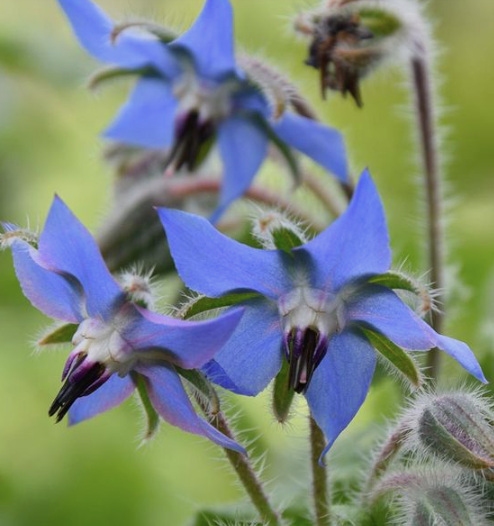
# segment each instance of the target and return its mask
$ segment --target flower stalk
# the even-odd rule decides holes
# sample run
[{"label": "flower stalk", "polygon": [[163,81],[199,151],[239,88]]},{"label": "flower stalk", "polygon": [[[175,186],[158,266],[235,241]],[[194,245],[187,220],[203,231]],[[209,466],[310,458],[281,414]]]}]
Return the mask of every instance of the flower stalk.
[{"label": "flower stalk", "polygon": [[315,522],[315,526],[331,526],[330,507],[330,499],[328,491],[328,483],[326,466],[319,461],[326,445],[323,433],[312,416],[309,417],[310,427],[311,459],[313,498],[314,502]]},{"label": "flower stalk", "polygon": [[[230,454],[234,452],[224,448],[225,453],[227,458],[254,506],[259,514],[260,518],[268,526],[284,526],[284,522],[278,513],[271,504],[262,483],[259,478],[248,457],[242,454]],[[221,410],[214,412],[211,411],[207,400],[197,394],[195,398],[199,406],[207,418],[210,424],[227,437],[234,437],[234,434],[224,414]]]},{"label": "flower stalk", "polygon": [[[424,45],[416,43],[418,52],[411,59],[411,72],[417,121],[420,138],[421,151],[424,174],[424,182],[426,197],[426,213],[428,237],[428,262],[431,286],[438,291],[437,302],[442,308],[431,312],[431,325],[437,332],[442,332],[445,320],[444,309],[445,263],[444,240],[444,232],[442,219],[443,209],[441,191],[441,180],[436,121],[434,113],[434,105],[430,65]],[[429,375],[432,380],[437,380],[440,366],[440,355],[437,349],[432,349],[428,355],[428,364]]]}]

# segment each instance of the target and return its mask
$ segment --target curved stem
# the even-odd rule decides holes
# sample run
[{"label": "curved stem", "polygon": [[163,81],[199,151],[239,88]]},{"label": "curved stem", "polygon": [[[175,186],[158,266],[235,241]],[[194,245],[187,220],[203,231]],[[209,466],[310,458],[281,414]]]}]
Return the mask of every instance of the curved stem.
[{"label": "curved stem", "polygon": [[[416,112],[419,128],[425,183],[427,211],[428,245],[428,258],[431,280],[431,286],[438,291],[437,301],[444,309],[444,301],[443,292],[445,283],[444,274],[445,261],[444,248],[444,235],[442,219],[442,203],[440,169],[437,140],[436,125],[433,104],[432,82],[430,68],[425,49],[421,46],[417,48],[422,52],[413,57],[411,63],[412,77],[414,89]],[[432,380],[436,380],[439,374],[440,356],[437,349],[433,349],[428,354],[428,361],[429,373]],[[441,333],[444,323],[444,312],[433,310],[431,316],[431,324],[434,330]]]},{"label": "curved stem", "polygon": [[343,211],[342,207],[335,198],[332,192],[324,185],[321,182],[318,178],[309,172],[305,171],[302,175],[302,182],[324,206],[329,213],[334,217],[338,217]]},{"label": "curved stem", "polygon": [[399,425],[389,436],[378,452],[371,467],[371,470],[366,483],[363,488],[363,498],[366,498],[376,483],[389,467],[400,451],[408,429],[403,425]]},{"label": "curved stem", "polygon": [[[315,230],[320,231],[324,230],[325,225],[311,217],[304,211],[288,200],[284,199],[277,194],[266,189],[256,186],[252,186],[243,196],[259,203],[279,208],[290,213],[311,225]],[[189,196],[200,193],[216,193],[220,191],[221,187],[221,181],[203,179],[187,182],[176,183],[167,187],[168,196],[175,198],[180,198]]]},{"label": "curved stem", "polygon": [[325,447],[325,440],[322,432],[311,415],[310,420],[311,463],[312,473],[313,477],[312,481],[315,517],[315,526],[331,526],[330,509],[330,498],[328,490],[328,482],[327,478],[326,467],[320,464],[319,460]]},{"label": "curved stem", "polygon": [[[257,474],[248,457],[232,450],[223,448],[227,458],[254,506],[258,512],[261,519],[269,526],[283,526],[284,522],[271,504],[262,484]],[[236,440],[235,436],[229,425],[224,413],[220,410],[212,413],[207,402],[201,396],[196,396],[196,401],[207,418],[210,424],[214,426],[217,430],[233,440]]]}]

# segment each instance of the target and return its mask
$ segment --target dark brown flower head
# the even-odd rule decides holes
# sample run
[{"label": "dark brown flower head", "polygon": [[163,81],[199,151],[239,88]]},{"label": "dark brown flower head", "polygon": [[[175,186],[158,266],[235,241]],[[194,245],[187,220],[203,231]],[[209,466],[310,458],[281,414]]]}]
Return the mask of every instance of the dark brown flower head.
[{"label": "dark brown flower head", "polygon": [[362,100],[360,90],[360,80],[365,74],[368,68],[378,55],[378,51],[369,45],[369,40],[373,40],[374,34],[362,24],[358,14],[347,13],[349,14],[337,14],[319,19],[314,25],[312,33],[313,38],[309,50],[309,56],[305,63],[320,71],[320,85],[323,98],[325,98],[327,89],[338,91],[344,96],[349,92],[358,106],[362,107]]}]

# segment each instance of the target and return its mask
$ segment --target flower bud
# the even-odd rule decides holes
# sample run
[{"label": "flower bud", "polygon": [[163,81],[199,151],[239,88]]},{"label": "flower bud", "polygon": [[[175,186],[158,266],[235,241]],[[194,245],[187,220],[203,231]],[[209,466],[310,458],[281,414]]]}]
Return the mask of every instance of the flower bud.
[{"label": "flower bud", "polygon": [[472,479],[467,477],[460,469],[439,464],[435,464],[429,468],[422,468],[389,474],[381,480],[371,493],[371,502],[374,506],[380,498],[390,494],[395,497],[399,496],[398,504],[403,520],[397,523],[412,526],[482,526],[486,524],[487,511],[481,496],[482,493]]},{"label": "flower bud", "polygon": [[285,214],[272,210],[266,210],[258,215],[253,221],[252,233],[265,250],[282,250],[288,253],[294,248],[307,242],[307,238],[302,228]]},{"label": "flower bud", "polygon": [[460,392],[456,392],[437,396],[426,395],[410,413],[408,446],[418,451],[424,450],[447,461],[451,461],[471,469],[485,469],[494,467],[494,430],[492,423],[494,415],[486,403],[476,394]]},{"label": "flower bud", "polygon": [[120,279],[123,290],[127,293],[129,301],[133,303],[148,309],[154,309],[154,289],[151,275],[152,271],[147,273],[140,272],[136,269],[135,271],[123,273]]},{"label": "flower bud", "polygon": [[407,0],[399,0],[395,2],[375,2],[368,0],[340,0],[328,2],[320,8],[299,16],[295,23],[295,30],[311,39],[306,63],[320,72],[320,83],[323,99],[328,89],[338,91],[344,96],[348,93],[353,97],[358,106],[363,106],[360,91],[360,81],[385,60],[392,58],[401,58],[405,52],[409,54],[417,41],[423,42],[426,33],[419,7]]}]

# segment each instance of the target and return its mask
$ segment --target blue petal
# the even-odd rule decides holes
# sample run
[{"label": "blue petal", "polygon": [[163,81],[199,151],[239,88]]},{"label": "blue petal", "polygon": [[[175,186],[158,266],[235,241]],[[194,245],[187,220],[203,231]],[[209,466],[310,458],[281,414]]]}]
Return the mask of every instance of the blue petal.
[{"label": "blue petal", "polygon": [[234,117],[227,120],[220,126],[218,139],[220,151],[224,166],[223,182],[219,207],[211,219],[212,223],[216,221],[232,202],[243,195],[249,188],[254,177],[260,168],[267,154],[268,146],[268,139],[260,127],[245,118]]},{"label": "blue petal", "polygon": [[374,285],[367,285],[355,296],[348,301],[347,308],[348,319],[354,322],[359,322],[372,327],[397,345],[408,350],[426,351],[436,347],[442,350],[459,362],[461,366],[481,382],[487,382],[479,364],[470,348],[463,342],[447,337],[438,334],[424,321],[419,317],[393,292],[385,287]]},{"label": "blue petal", "polygon": [[69,411],[69,425],[74,425],[111,409],[122,403],[134,392],[135,386],[130,376],[128,375],[122,378],[115,374],[111,378],[95,391],[87,396],[77,399]]},{"label": "blue petal", "polygon": [[349,182],[348,175],[348,169],[346,151],[343,139],[340,133],[334,129],[317,122],[295,114],[285,113],[281,119],[273,124],[274,131],[282,140],[295,149],[300,151],[331,172],[341,181],[345,183]]},{"label": "blue petal", "polygon": [[463,368],[480,381],[484,383],[488,383],[480,366],[471,349],[463,342],[435,333],[437,340],[437,347],[445,352],[456,360]]},{"label": "blue petal", "polygon": [[35,307],[50,317],[76,324],[81,322],[83,318],[82,310],[83,302],[80,288],[77,283],[70,282],[66,277],[46,269],[39,260],[37,251],[21,240],[15,240],[12,246],[15,270],[24,294]]},{"label": "blue petal", "polygon": [[201,322],[184,321],[154,313],[139,307],[136,316],[122,330],[122,337],[137,351],[148,351],[154,349],[162,350],[169,355],[169,361],[188,369],[199,368],[212,358],[223,346],[231,336],[238,324],[243,314],[243,309],[235,309],[215,319]]},{"label": "blue petal", "polygon": [[178,103],[173,94],[171,85],[162,79],[155,77],[142,77],[138,82],[130,98],[120,111],[116,119],[105,132],[104,136],[109,139],[140,147],[151,148],[162,148],[169,147],[173,141],[175,129],[175,115]]},{"label": "blue petal", "polygon": [[236,72],[233,27],[233,10],[228,0],[207,0],[203,10],[190,29],[170,45],[172,49],[176,47],[184,48],[193,56],[198,73],[207,78],[215,78]]},{"label": "blue petal", "polygon": [[385,287],[377,285],[367,285],[347,301],[347,315],[349,320],[367,325],[381,333],[398,346],[410,350],[426,350],[436,346],[435,338],[429,326],[420,318],[392,291]]},{"label": "blue petal", "polygon": [[320,288],[336,291],[349,282],[356,279],[375,274],[385,273],[389,269],[391,262],[391,254],[384,210],[377,190],[367,170],[362,176],[357,187],[349,208],[323,232],[307,244],[294,251],[307,251],[312,257],[314,266],[312,277],[313,286]]},{"label": "blue petal", "polygon": [[211,297],[217,297],[232,291],[251,290],[272,298],[276,298],[293,286],[283,266],[283,254],[278,251],[269,251],[252,248],[237,242],[221,234],[204,218],[180,211],[161,208],[157,211],[166,231],[169,246],[179,275],[189,288]]},{"label": "blue petal", "polygon": [[163,366],[146,366],[142,365],[136,368],[147,380],[149,398],[155,409],[165,421],[185,431],[206,437],[223,447],[235,450],[241,453],[245,453],[244,449],[235,442],[221,433],[197,415],[186,393],[178,375],[173,369]]},{"label": "blue petal", "polygon": [[374,373],[376,362],[376,356],[372,347],[365,338],[349,331],[345,331],[330,340],[327,354],[314,373],[306,395],[307,401],[313,417],[323,432],[328,442],[327,446],[321,455],[321,459],[327,452],[341,432],[346,428],[360,408],[366,397]]},{"label": "blue petal", "polygon": [[246,312],[233,335],[227,343],[216,356],[203,370],[211,380],[219,385],[236,393],[251,396],[255,396],[264,389],[280,370],[282,363],[282,332],[279,315],[276,304],[269,300],[257,299],[242,303],[246,308]]},{"label": "blue petal", "polygon": [[177,62],[166,46],[157,39],[140,37],[126,33],[120,34],[115,43],[111,42],[111,35],[115,25],[100,8],[88,0],[58,0],[68,19],[81,45],[93,56],[99,60],[125,68],[132,69],[142,68],[147,66],[154,67],[164,75],[169,77],[177,75],[179,71]]},{"label": "blue petal", "polygon": [[82,286],[86,299],[86,308],[90,317],[100,316],[106,319],[111,315],[112,308],[123,296],[123,292],[108,270],[96,243],[88,231],[72,213],[59,197],[55,197],[39,241],[39,255],[44,265],[52,270],[68,274],[76,278]]}]

